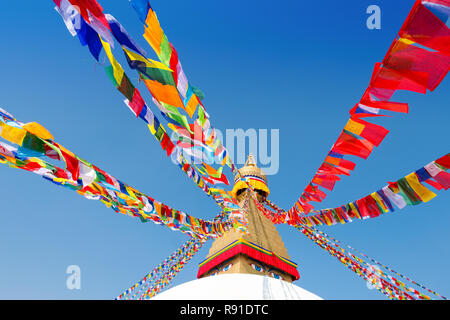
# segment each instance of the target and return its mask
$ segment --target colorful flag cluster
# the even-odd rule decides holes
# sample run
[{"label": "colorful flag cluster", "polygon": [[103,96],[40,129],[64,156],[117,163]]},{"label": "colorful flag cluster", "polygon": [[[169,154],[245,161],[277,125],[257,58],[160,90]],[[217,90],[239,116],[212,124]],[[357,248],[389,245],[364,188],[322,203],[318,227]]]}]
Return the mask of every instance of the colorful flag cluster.
[{"label": "colorful flag cluster", "polygon": [[394,182],[391,182],[386,186],[360,199],[332,209],[327,209],[321,210],[313,215],[296,217],[287,222],[290,224],[305,224],[309,226],[343,224],[351,222],[355,220],[373,218],[395,211],[395,208],[402,209],[408,205],[416,205],[427,202],[436,197],[435,193],[423,184],[425,183],[439,190],[450,188],[450,173],[446,172],[450,167],[450,153],[440,158]]},{"label": "colorful flag cluster", "polygon": [[[202,247],[206,240],[204,238],[199,240],[191,239],[184,244],[175,252],[149,273],[143,277],[140,281],[136,283],[117,297],[116,300],[139,300],[148,299],[160,292],[163,288],[167,286],[176,275],[184,266],[198,251]],[[248,208],[249,195],[248,194],[243,203],[243,209],[245,212]],[[214,222],[220,222],[225,219],[224,215],[220,214],[214,218]]]},{"label": "colorful flag cluster", "polygon": [[[103,15],[103,10],[95,0],[83,2],[82,7],[76,7],[72,0],[55,1],[57,10],[61,15],[68,29],[74,35],[78,35],[82,44],[88,46],[92,55],[98,60],[103,47],[110,64],[104,69],[115,86],[125,97],[125,103],[136,117],[144,121],[167,155],[177,162],[179,167],[196,185],[213,198],[226,214],[231,214],[243,216],[235,199],[229,194],[221,189],[215,188],[211,190],[207,184],[214,185],[220,183],[228,184],[228,180],[222,171],[223,167],[215,169],[204,162],[202,157],[193,161],[191,151],[196,148],[200,148],[214,150],[209,159],[220,157],[219,161],[229,165],[235,170],[227,153],[210,125],[209,118],[198,97],[200,90],[188,85],[187,80],[185,88],[183,85],[185,77],[180,64],[176,62],[178,72],[169,64],[148,59],[145,56],[145,52],[129,35],[123,26],[111,14],[105,14],[101,20],[108,24],[108,29],[104,24],[102,28],[92,19],[86,20],[83,11],[89,12],[87,5],[98,8],[98,16]],[[168,126],[173,130],[174,143],[164,127],[146,103],[138,89],[134,86],[122,67],[113,54],[111,48],[114,44],[113,36],[120,45],[132,70],[136,69],[152,95],[153,101],[168,122]],[[189,93],[190,100],[186,104],[189,108],[184,111],[195,111],[198,105],[198,117],[193,124],[188,123],[188,119],[177,110],[184,107],[179,90],[186,88],[185,97]],[[171,61],[176,58],[176,52],[172,50]],[[202,169],[197,168],[194,163],[202,163]],[[81,21],[78,25],[73,21]],[[191,102],[199,100],[197,104]],[[155,15],[148,12],[149,16]]]},{"label": "colorful flag cluster", "polygon": [[[403,276],[379,263],[375,259],[369,258],[375,264],[373,265],[363,259],[368,257],[367,255],[361,256],[354,250],[346,250],[340,246],[338,241],[312,227],[301,225],[295,227],[299,230],[306,236],[320,247],[336,258],[349,269],[357,274],[366,281],[369,287],[376,289],[391,299],[402,300],[430,300],[431,297],[420,291],[425,290],[443,299],[447,299],[446,298],[420,284],[413,281],[407,277]],[[395,278],[394,275],[400,275],[408,284]],[[377,266],[383,267],[384,271]]]},{"label": "colorful flag cluster", "polygon": [[[172,208],[144,194],[128,185],[96,166],[81,158],[56,142],[50,132],[42,126],[34,122],[25,124],[18,121],[11,115],[0,108],[0,137],[14,145],[0,141],[0,161],[12,167],[21,169],[35,173],[54,183],[76,191],[88,199],[99,200],[107,206],[120,213],[140,218],[143,222],[152,221],[197,238],[217,237],[233,227],[239,229],[244,225],[234,216],[222,222],[199,219]],[[66,165],[63,169],[47,161],[61,161]]]},{"label": "colorful flag cluster", "polygon": [[[57,10],[61,15],[69,30],[73,30],[73,35],[78,35],[82,44],[87,44],[91,48],[96,48],[94,57],[98,60],[102,48],[104,48],[107,57],[111,65],[105,68],[106,72],[115,86],[126,98],[125,103],[130,109],[136,117],[138,117],[148,125],[151,132],[159,142],[169,157],[176,149],[165,129],[161,123],[151,110],[146,104],[139,91],[132,83],[122,67],[112,54],[111,47],[114,41],[103,41],[101,37],[106,38],[105,33],[98,33],[89,23],[89,21],[85,21],[68,0],[54,1],[57,5]],[[132,49],[142,54],[145,53],[128,34],[124,28],[115,18],[110,15],[105,15],[105,19],[110,22],[110,27],[116,40],[122,45],[124,52],[131,52],[128,48]],[[206,184],[192,166],[190,166],[183,158],[177,158],[182,169],[198,186],[207,192],[207,188]],[[159,62],[148,60],[157,73],[171,72],[169,69]],[[71,25],[72,21],[78,21],[77,26]]]},{"label": "colorful flag cluster", "polygon": [[116,300],[143,300],[148,299],[159,293],[163,289],[169,285],[171,281],[183,268],[186,264],[198,251],[202,247],[206,240],[202,239],[202,240],[191,238],[169,257],[166,259],[138,282],[125,291],[116,298]]},{"label": "colorful flag cluster", "polygon": [[[158,19],[148,0],[130,0],[132,6],[136,11],[145,28],[144,37],[152,48],[162,63],[173,71],[164,76],[162,81],[160,77],[154,75],[153,69],[149,66],[148,59],[138,54],[125,53],[130,67],[137,70],[151,94],[155,103],[168,121],[168,125],[177,137],[177,146],[181,148],[191,163],[201,164],[202,168],[196,168],[210,185],[223,184],[229,185],[228,180],[222,169],[226,165],[230,167],[233,174],[249,185],[246,180],[241,177],[226,149],[218,138],[210,122],[210,118],[202,102],[203,98],[203,93],[189,82],[184,72],[176,50],[170,42],[162,29]],[[232,207],[235,214],[239,214],[239,207],[235,199],[228,193],[216,188],[216,194],[221,193],[225,203]],[[197,115],[193,123],[189,123],[185,116],[181,117],[177,108],[183,109],[192,119],[197,109]],[[209,165],[216,162],[222,165],[216,169]],[[219,198],[219,203],[223,200]]]},{"label": "colorful flag cluster", "polygon": [[397,90],[405,90],[425,94],[427,90],[432,91],[438,86],[450,69],[450,31],[448,24],[450,13],[450,0],[417,0],[400,31],[387,53],[382,63],[376,64],[368,87],[360,100],[350,111],[350,118],[313,178],[293,207],[289,210],[289,214],[296,216],[300,213],[308,214],[315,208],[311,202],[320,202],[326,197],[326,193],[318,187],[331,191],[342,175],[349,175],[355,167],[355,163],[344,158],[350,155],[365,159],[370,155],[374,147],[379,146],[389,131],[382,126],[369,122],[367,118],[383,116],[380,112],[387,111],[407,113],[409,104],[391,101],[391,98]]},{"label": "colorful flag cluster", "polygon": [[308,216],[302,213],[296,214],[291,211],[285,211],[269,200],[265,200],[265,204],[275,211],[272,211],[266,208],[260,203],[256,203],[259,210],[275,224],[287,224],[295,226],[302,225],[310,226],[343,224],[351,222],[357,219],[363,219],[374,218],[387,213],[394,212],[395,208],[402,209],[408,205],[416,205],[427,202],[436,197],[436,194],[423,184],[426,183],[438,190],[448,190],[450,187],[450,173],[446,172],[450,167],[450,153],[417,170],[394,182],[391,182],[386,186],[360,199],[335,208],[313,211],[314,214]]},{"label": "colorful flag cluster", "polygon": [[[349,250],[348,254],[355,258],[355,260],[362,261],[364,258],[367,259],[365,263],[366,265],[370,265],[369,261],[374,264],[373,266],[377,267],[378,266],[393,274],[400,277],[406,281],[418,287],[422,290],[425,290],[434,295],[442,299],[447,300],[447,298],[434,291],[404,275],[398,272],[376,260],[348,245],[344,244],[340,241],[321,231],[313,227],[310,228],[310,229],[335,243],[345,247]],[[392,280],[399,286],[406,288],[406,284],[398,280],[391,276],[387,276]],[[409,289],[407,290],[414,293],[418,296],[423,295],[414,289]],[[355,254],[351,254],[352,251]],[[358,254],[360,257],[356,257]]]},{"label": "colorful flag cluster", "polygon": [[[295,226],[305,235],[391,299],[429,299],[420,289],[445,298],[363,254],[367,258],[389,272],[375,270],[361,257],[339,246],[338,241],[315,229],[314,226],[351,222],[355,219],[373,218],[407,205],[416,205],[430,200],[437,195],[425,186],[425,182],[439,190],[450,187],[450,155],[445,156],[365,197],[337,208],[315,211],[312,202],[322,202],[327,196],[323,189],[332,191],[341,175],[350,175],[356,164],[345,158],[352,156],[366,159],[385,138],[389,130],[368,120],[373,117],[385,116],[382,111],[408,113],[408,104],[390,100],[397,90],[405,90],[424,94],[435,89],[450,70],[450,32],[448,25],[450,14],[450,0],[417,0],[401,29],[382,62],[376,64],[368,87],[360,100],[350,111],[350,118],[313,178],[293,207],[286,212],[267,199],[265,203],[271,210],[258,202],[255,191],[245,178],[241,177],[210,122],[210,118],[203,104],[204,94],[189,82],[179,61],[177,52],[166,36],[148,0],[130,0],[145,28],[144,37],[156,54],[159,61],[148,59],[145,52],[112,15],[106,14],[96,0],[53,0],[70,34],[78,37],[82,45],[87,47],[98,62],[103,49],[110,63],[105,69],[113,84],[125,97],[125,103],[135,116],[144,121],[167,155],[176,160],[180,168],[207,194],[211,196],[223,210],[212,222],[194,218],[159,202],[130,187],[56,143],[52,135],[43,127],[35,123],[21,124],[6,112],[1,111],[0,136],[19,147],[0,142],[0,161],[14,167],[34,172],[55,183],[72,189],[90,199],[98,199],[118,212],[139,217],[144,221],[151,220],[190,235],[191,239],[144,278],[120,295],[117,299],[148,299],[162,290],[201,247],[208,238],[219,236],[231,228],[246,230],[245,210],[250,196],[261,212],[275,223],[285,223]],[[113,54],[115,41],[119,44],[131,69],[136,70],[171,131],[170,136],[143,98]],[[244,210],[231,195],[216,184],[230,184],[222,169],[226,166],[230,167],[233,174],[249,186]],[[63,161],[67,167],[61,169],[41,159],[43,157]],[[388,273],[396,275],[418,287],[417,291]]]},{"label": "colorful flag cluster", "polygon": [[[163,81],[158,81],[149,69],[145,57],[135,54],[126,56],[131,67],[137,70],[161,111],[167,114],[170,128],[179,135],[178,145],[190,156],[192,162],[213,164],[214,162],[221,163],[221,168],[227,164],[234,172],[234,167],[226,149],[218,138],[214,129],[211,125],[209,116],[202,102],[204,96],[202,92],[191,84],[186,77],[174,46],[170,43],[159,22],[157,17],[148,0],[131,0],[131,5],[136,11],[145,28],[143,36],[159,58],[161,63],[167,66],[172,72],[165,77]],[[192,123],[188,122],[187,118],[179,113],[178,108],[183,110],[191,119],[195,119]],[[213,184],[218,183],[228,184],[226,177],[220,177],[223,179],[215,180]],[[203,177],[209,177],[208,173]]]}]

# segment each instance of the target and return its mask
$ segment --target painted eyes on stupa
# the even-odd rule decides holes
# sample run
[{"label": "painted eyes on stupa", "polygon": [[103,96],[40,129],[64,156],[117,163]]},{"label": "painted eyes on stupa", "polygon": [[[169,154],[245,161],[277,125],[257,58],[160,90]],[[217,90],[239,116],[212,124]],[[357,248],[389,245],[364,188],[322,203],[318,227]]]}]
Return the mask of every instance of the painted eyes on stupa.
[{"label": "painted eyes on stupa", "polygon": [[259,272],[263,272],[265,271],[263,267],[259,265],[252,263],[251,265],[253,269]]},{"label": "painted eyes on stupa", "polygon": [[275,272],[271,271],[272,269],[267,270],[263,267],[260,265],[253,263],[251,263],[252,268],[257,271],[263,273],[269,273],[270,276],[276,279],[280,280],[284,280],[284,278],[279,274]]},{"label": "painted eyes on stupa", "polygon": [[279,280],[283,280],[283,279],[280,275],[273,272],[271,272],[270,275],[274,278]]},{"label": "painted eyes on stupa", "polygon": [[224,267],[223,267],[222,271],[226,271],[230,270],[230,269],[232,266],[231,262],[230,264],[229,264]]},{"label": "painted eyes on stupa", "polygon": [[216,268],[215,268],[211,270],[210,276],[214,276],[218,275],[218,274],[220,270]]}]

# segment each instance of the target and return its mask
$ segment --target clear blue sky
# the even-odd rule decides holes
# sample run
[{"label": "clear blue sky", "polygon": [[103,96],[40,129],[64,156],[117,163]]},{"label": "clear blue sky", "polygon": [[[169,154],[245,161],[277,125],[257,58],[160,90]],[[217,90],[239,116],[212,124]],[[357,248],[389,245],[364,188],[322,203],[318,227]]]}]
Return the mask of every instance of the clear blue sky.
[{"label": "clear blue sky", "polygon": [[[348,111],[360,98],[369,81],[374,63],[381,61],[412,6],[413,0],[381,1],[350,0],[346,1],[171,1],[153,0],[152,4],[169,39],[177,49],[189,80],[205,92],[205,105],[216,128],[260,128],[280,130],[280,172],[269,178],[270,198],[282,207],[289,208],[310,180],[348,119]],[[217,214],[217,206],[168,161],[142,121],[133,118],[105,74],[102,68],[66,29],[52,1],[0,2],[1,66],[0,105],[24,122],[35,121],[47,127],[61,144],[122,180],[161,201],[198,217],[211,218]],[[112,299],[162,261],[188,238],[184,235],[151,223],[143,224],[137,219],[115,213],[98,202],[87,200],[73,192],[56,186],[31,173],[0,166],[2,207],[0,215],[0,299]],[[450,284],[447,273],[450,268],[448,194],[441,192],[428,204],[412,207],[375,219],[321,228],[326,232],[446,296],[450,296]],[[360,198],[449,152],[448,134],[450,81],[447,77],[432,94],[401,93],[395,96],[397,100],[410,103],[410,113],[379,120],[391,133],[367,160],[357,160],[357,168],[350,177],[344,177],[324,202],[323,207],[333,207]],[[279,226],[279,230],[292,259],[298,263],[301,277],[297,284],[327,299],[385,299],[377,290],[368,290],[364,281],[297,231],[287,226]],[[152,52],[141,36],[144,29],[127,0],[100,1],[106,12],[114,15],[147,51]],[[178,284],[195,279],[199,262],[204,259],[210,247],[210,241],[173,282]],[[366,8],[372,4],[380,5],[382,12],[382,30],[366,29]],[[81,266],[81,290],[67,290],[65,269],[72,264]],[[127,72],[136,81],[136,72]]]}]

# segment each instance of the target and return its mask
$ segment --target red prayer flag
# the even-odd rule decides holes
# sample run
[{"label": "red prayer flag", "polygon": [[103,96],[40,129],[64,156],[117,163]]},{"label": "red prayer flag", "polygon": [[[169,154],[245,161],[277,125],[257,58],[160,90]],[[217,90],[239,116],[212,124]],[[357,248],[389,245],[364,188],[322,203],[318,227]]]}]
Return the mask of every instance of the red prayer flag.
[{"label": "red prayer flag", "polygon": [[437,182],[433,180],[431,178],[424,181],[426,182],[438,190],[442,190],[443,188],[443,186]]},{"label": "red prayer flag", "polygon": [[[406,90],[424,94],[426,93],[426,87],[392,70],[382,66],[381,63],[376,63],[375,66],[372,78],[370,83],[370,87],[377,88],[396,90]],[[419,77],[419,74],[414,75]]]},{"label": "red prayer flag", "polygon": [[334,187],[336,181],[326,180],[315,177],[311,181],[321,186],[330,191],[332,191]]},{"label": "red prayer flag", "polygon": [[390,131],[381,126],[356,118],[352,118],[353,121],[364,126],[364,128],[358,135],[366,139],[375,145],[378,146],[389,132]]},{"label": "red prayer flag", "polygon": [[316,173],[315,177],[320,179],[327,180],[335,181],[339,181],[340,179],[339,177],[333,174],[326,174]]},{"label": "red prayer flag", "polygon": [[436,163],[448,169],[450,169],[450,154],[448,154],[434,161]]},{"label": "red prayer flag", "polygon": [[178,58],[177,52],[170,42],[169,44],[171,48],[171,52],[170,63],[169,61],[170,68],[173,72],[172,73],[174,80],[175,84],[179,83],[178,82],[178,77],[177,66],[179,61]]},{"label": "red prayer flag", "polygon": [[59,178],[68,179],[69,177],[67,173],[63,170],[61,168],[55,167],[56,169],[56,173],[55,171],[54,175]]},{"label": "red prayer flag", "polygon": [[443,171],[441,172],[440,172],[436,175],[433,178],[446,190],[448,190],[450,187],[450,173]]},{"label": "red prayer flag", "polygon": [[137,117],[138,117],[141,112],[143,107],[144,107],[145,103],[143,99],[140,94],[140,93],[136,88],[135,91],[134,90],[132,101],[129,102],[129,106],[133,111]]},{"label": "red prayer flag", "polygon": [[377,204],[376,200],[371,196],[370,195],[363,198],[366,205],[366,207],[371,218],[378,217],[382,212]]},{"label": "red prayer flag", "polygon": [[349,170],[343,169],[341,169],[325,162],[324,162],[320,168],[319,167],[318,173],[326,173],[339,175],[343,174],[348,176],[350,175]]},{"label": "red prayer flag", "polygon": [[450,65],[450,57],[437,52],[433,52],[412,44],[406,43],[405,41],[395,40],[383,61],[384,66],[397,72],[407,77],[421,85],[425,86],[432,92],[440,83],[449,71]]},{"label": "red prayer flag", "polygon": [[375,100],[370,97],[371,91],[369,87],[364,94],[360,102],[362,104],[369,107],[375,108],[392,111],[397,112],[408,113],[409,109],[407,103],[403,103],[386,101],[379,101]]},{"label": "red prayer flag", "polygon": [[[345,154],[352,155],[366,159],[370,154],[373,148],[372,144],[366,140],[364,141],[356,138],[353,136],[344,132],[342,133],[333,147],[331,151],[340,153],[341,154]],[[370,144],[364,142],[366,141]]]},{"label": "red prayer flag", "polygon": [[364,198],[362,199],[356,200],[356,205],[357,205],[362,218],[364,219],[365,218],[370,217],[370,214],[367,207],[366,206],[366,202],[365,204]]},{"label": "red prayer flag", "polygon": [[325,161],[334,165],[338,167],[342,167],[349,170],[354,170],[356,165],[354,162],[347,160],[339,158],[331,157],[332,156],[327,156],[325,160]]},{"label": "red prayer flag", "polygon": [[[399,33],[400,37],[405,38],[441,52],[450,56],[450,30],[443,21],[434,14],[421,3],[417,1],[414,6]],[[437,1],[427,1],[429,2],[433,2],[437,4],[441,4],[445,6],[449,6],[449,4],[444,4]]]},{"label": "red prayer flag", "polygon": [[72,178],[74,181],[78,180],[79,174],[79,163],[78,159],[77,159],[61,149],[61,152],[65,160],[66,166],[67,166],[67,170],[72,174]]},{"label": "red prayer flag", "polygon": [[88,11],[96,18],[106,27],[110,30],[111,30],[108,22],[106,18],[103,13],[103,9],[97,1],[93,0],[69,0],[69,2],[73,5],[76,10],[80,12],[81,16],[88,22],[90,21]]},{"label": "red prayer flag", "polygon": [[304,190],[310,194],[311,194],[315,195],[321,198],[321,199],[325,199],[326,198],[326,194],[322,191],[319,188],[315,187],[310,183]]}]

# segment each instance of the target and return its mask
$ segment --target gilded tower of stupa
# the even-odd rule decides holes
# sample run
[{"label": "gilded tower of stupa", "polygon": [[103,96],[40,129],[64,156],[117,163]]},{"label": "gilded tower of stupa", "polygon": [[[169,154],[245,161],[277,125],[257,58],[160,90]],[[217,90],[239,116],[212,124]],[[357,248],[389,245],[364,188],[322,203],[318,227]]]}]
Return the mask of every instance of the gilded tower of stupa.
[{"label": "gilded tower of stupa", "polygon": [[[245,182],[241,181],[236,176],[232,194],[238,201],[241,208],[245,209],[245,213],[248,223],[248,234],[237,231],[230,231],[214,241],[207,257],[199,266],[198,278],[201,278],[224,274],[251,274],[272,277],[276,279],[292,282],[299,278],[296,264],[290,260],[287,250],[274,224],[259,211],[253,199],[249,195],[249,191]],[[259,202],[263,203],[270,192],[268,187],[266,173],[256,165],[254,158],[251,154],[246,163],[239,171],[240,175],[246,178],[255,190]]]}]

